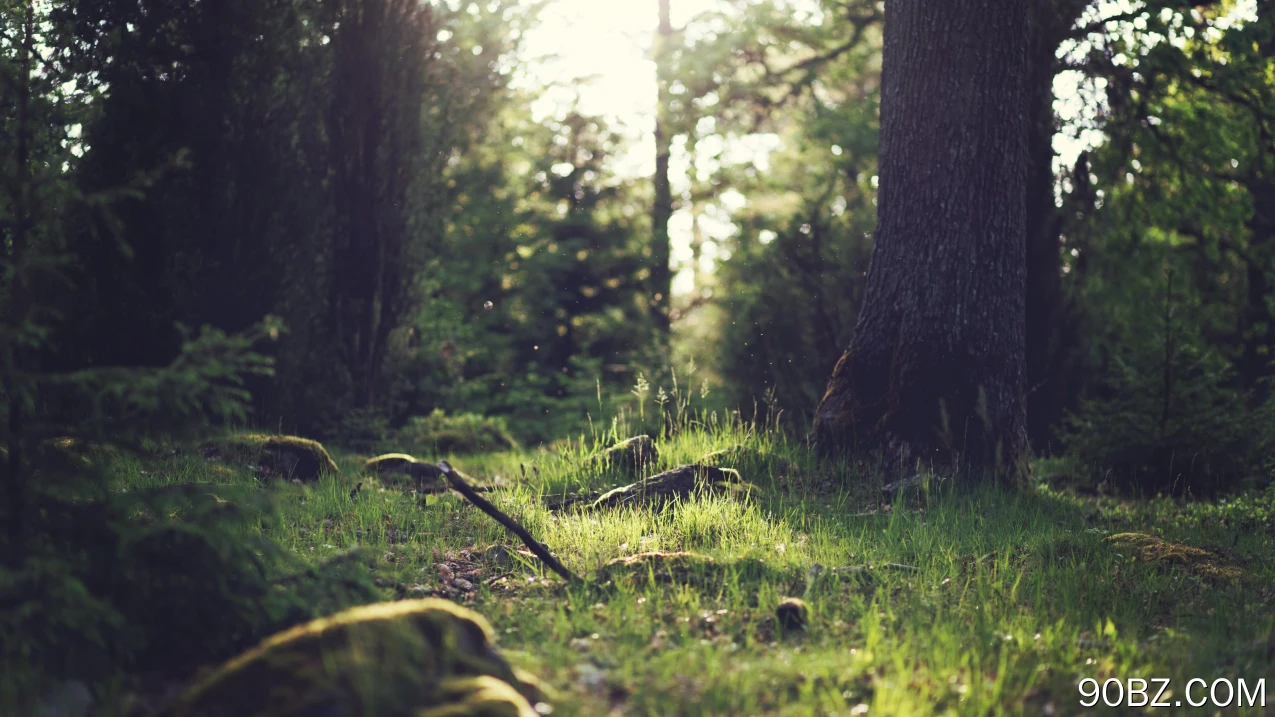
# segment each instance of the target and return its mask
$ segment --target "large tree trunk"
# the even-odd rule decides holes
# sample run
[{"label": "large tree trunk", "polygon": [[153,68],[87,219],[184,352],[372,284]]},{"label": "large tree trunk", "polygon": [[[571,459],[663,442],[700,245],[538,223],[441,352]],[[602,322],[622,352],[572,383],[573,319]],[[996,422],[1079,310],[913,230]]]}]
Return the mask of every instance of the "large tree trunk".
[{"label": "large tree trunk", "polygon": [[1025,289],[1027,125],[1025,106],[1028,30],[1027,6],[1018,0],[932,0],[925,2],[887,0],[884,25],[878,223],[863,305],[851,344],[836,366],[816,416],[816,436],[821,447],[881,448],[890,468],[911,472],[920,464],[1013,478],[1027,470],[1025,399]]}]

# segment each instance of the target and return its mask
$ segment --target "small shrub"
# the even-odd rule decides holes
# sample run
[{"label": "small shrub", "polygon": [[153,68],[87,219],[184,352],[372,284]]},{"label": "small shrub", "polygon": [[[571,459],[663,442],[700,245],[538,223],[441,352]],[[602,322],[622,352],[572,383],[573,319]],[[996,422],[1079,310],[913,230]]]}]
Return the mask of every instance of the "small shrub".
[{"label": "small shrub", "polygon": [[1162,358],[1158,366],[1153,356],[1144,355],[1115,361],[1102,396],[1082,401],[1080,413],[1069,416],[1061,435],[1071,460],[1092,470],[1095,480],[1115,489],[1134,489],[1155,493],[1212,495],[1253,486],[1267,472],[1262,465],[1272,448],[1270,404],[1250,409],[1251,394],[1236,388],[1226,361],[1216,354],[1189,345],[1173,352],[1167,382]]},{"label": "small shrub", "polygon": [[447,416],[441,409],[423,417],[414,417],[398,432],[398,443],[418,454],[432,451],[437,454],[456,453],[470,453],[505,450],[517,447],[517,443],[511,436],[504,419],[497,417],[485,417],[469,413]]}]

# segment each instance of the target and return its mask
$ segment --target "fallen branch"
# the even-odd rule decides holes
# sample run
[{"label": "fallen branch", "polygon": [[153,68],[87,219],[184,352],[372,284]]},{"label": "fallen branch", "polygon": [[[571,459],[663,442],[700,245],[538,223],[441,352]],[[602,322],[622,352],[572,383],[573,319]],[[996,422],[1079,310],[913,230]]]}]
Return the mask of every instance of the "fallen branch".
[{"label": "fallen branch", "polygon": [[552,556],[545,546],[536,540],[527,530],[480,495],[445,461],[438,461],[438,466],[447,480],[451,488],[462,494],[465,498],[517,536],[526,546],[533,553],[544,562],[546,566],[569,582],[582,582],[579,578]]}]

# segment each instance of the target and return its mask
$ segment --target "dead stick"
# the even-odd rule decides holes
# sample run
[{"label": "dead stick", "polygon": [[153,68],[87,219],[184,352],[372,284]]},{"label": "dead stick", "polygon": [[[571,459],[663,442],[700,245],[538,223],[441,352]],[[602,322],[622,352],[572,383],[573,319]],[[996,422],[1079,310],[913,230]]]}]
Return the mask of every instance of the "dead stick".
[{"label": "dead stick", "polygon": [[551,555],[544,545],[538,542],[527,530],[480,495],[445,461],[439,461],[437,465],[447,479],[451,488],[462,494],[465,498],[516,535],[525,545],[551,569],[569,582],[581,582],[581,580]]}]

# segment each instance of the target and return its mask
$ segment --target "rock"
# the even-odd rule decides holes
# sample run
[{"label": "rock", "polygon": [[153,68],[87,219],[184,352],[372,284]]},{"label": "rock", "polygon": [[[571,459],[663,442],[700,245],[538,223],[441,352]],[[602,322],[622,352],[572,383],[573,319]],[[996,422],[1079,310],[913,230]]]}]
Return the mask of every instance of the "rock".
[{"label": "rock", "polygon": [[405,476],[410,478],[417,492],[442,492],[448,489],[442,481],[442,472],[436,464],[419,460],[410,455],[399,453],[393,453],[374,457],[364,464],[364,472],[376,475],[384,480],[399,476]]},{"label": "rock", "polygon": [[805,602],[799,598],[789,597],[781,601],[776,609],[776,615],[777,623],[782,630],[787,631],[805,630],[808,622],[808,608]]},{"label": "rock", "polygon": [[415,717],[540,717],[540,713],[520,694],[508,684],[498,679],[485,675],[471,677],[460,677],[444,680],[440,685],[440,706],[425,709],[415,713]]},{"label": "rock", "polygon": [[618,469],[630,475],[640,475],[645,467],[655,464],[659,456],[658,449],[650,437],[646,435],[638,435],[610,446],[595,457],[595,461],[600,464]]},{"label": "rock", "polygon": [[735,470],[695,464],[681,466],[634,483],[611,490],[595,500],[590,507],[596,509],[638,504],[647,505],[660,504],[677,499],[687,499],[697,491],[722,492],[752,489],[750,485],[744,482]]},{"label": "rock", "polygon": [[336,473],[340,470],[320,442],[294,436],[270,436],[262,442],[259,463],[285,476],[295,478],[305,482],[315,482],[324,473]]},{"label": "rock", "polygon": [[281,717],[285,715],[467,715],[522,716],[534,714],[530,706],[544,700],[544,690],[535,679],[512,668],[493,646],[493,632],[483,616],[443,599],[416,599],[357,607],[281,632],[226,663],[190,688],[164,713],[164,717]]},{"label": "rock", "polygon": [[272,475],[284,478],[292,478],[307,482],[316,482],[323,473],[336,473],[340,470],[320,442],[295,436],[258,434],[237,434],[226,438],[207,441],[199,447],[199,452],[208,460],[219,460],[234,464],[248,463],[260,467]]}]

